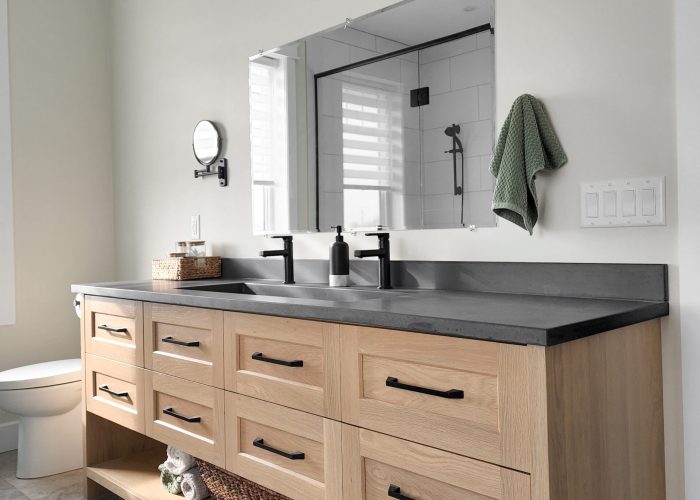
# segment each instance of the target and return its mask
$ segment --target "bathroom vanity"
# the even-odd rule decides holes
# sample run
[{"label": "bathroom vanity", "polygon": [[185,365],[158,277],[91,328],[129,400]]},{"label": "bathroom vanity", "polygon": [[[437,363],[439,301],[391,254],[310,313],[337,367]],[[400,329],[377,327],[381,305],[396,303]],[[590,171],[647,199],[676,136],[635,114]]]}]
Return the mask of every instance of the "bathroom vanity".
[{"label": "bathroom vanity", "polygon": [[[147,282],[75,285],[73,291],[85,294],[81,326],[85,375],[85,421],[88,492],[91,499],[109,490],[125,498],[176,498],[162,490],[156,466],[163,461],[165,442],[294,499],[352,500],[389,498],[410,499],[659,499],[665,497],[660,319],[668,313],[665,265],[395,263],[398,289],[382,291],[367,287],[335,290],[320,286],[293,286],[261,279],[257,260],[228,267],[246,275],[205,282]],[[441,277],[447,289],[436,289],[421,276]],[[400,288],[413,279],[426,289]]]}]

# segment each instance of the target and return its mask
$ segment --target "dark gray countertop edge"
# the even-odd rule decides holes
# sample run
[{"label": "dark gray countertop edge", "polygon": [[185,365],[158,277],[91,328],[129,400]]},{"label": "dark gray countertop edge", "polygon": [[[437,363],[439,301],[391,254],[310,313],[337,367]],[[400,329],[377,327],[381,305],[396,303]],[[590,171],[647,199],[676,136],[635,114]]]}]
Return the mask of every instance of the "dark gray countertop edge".
[{"label": "dark gray countertop edge", "polygon": [[633,310],[606,316],[587,321],[576,322],[559,327],[546,329],[503,324],[477,322],[451,318],[422,316],[384,311],[355,310],[344,306],[330,307],[326,305],[281,303],[272,301],[252,301],[234,300],[230,298],[115,288],[95,285],[74,285],[70,288],[73,293],[178,305],[210,308],[238,312],[323,321],[381,328],[411,331],[421,333],[525,345],[551,346],[667,315],[669,311],[668,302],[649,302]]}]

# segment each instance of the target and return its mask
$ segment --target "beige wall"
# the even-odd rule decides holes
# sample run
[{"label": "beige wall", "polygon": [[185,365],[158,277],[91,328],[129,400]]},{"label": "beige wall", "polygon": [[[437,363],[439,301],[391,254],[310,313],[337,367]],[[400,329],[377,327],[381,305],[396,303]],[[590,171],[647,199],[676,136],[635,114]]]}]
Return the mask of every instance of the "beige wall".
[{"label": "beige wall", "polygon": [[[0,326],[0,370],[36,362],[79,356],[78,322],[71,306],[70,283],[107,280],[114,277],[112,178],[111,173],[110,86],[107,2],[90,0],[11,0],[9,6],[10,56],[15,228],[17,319],[15,326]],[[10,418],[0,415],[0,422]]]}]

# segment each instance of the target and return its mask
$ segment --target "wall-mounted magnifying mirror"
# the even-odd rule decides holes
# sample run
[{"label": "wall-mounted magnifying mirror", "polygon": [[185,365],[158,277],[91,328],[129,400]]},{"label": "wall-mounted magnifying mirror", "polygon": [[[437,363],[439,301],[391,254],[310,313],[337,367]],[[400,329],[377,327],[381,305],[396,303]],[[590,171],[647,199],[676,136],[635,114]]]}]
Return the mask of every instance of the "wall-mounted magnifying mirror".
[{"label": "wall-mounted magnifying mirror", "polygon": [[213,164],[221,153],[221,134],[213,122],[206,120],[201,120],[195,127],[193,134],[193,151],[196,158],[199,163],[204,166],[209,166]]},{"label": "wall-mounted magnifying mirror", "polygon": [[[227,160],[224,158],[219,158],[222,150],[222,136],[219,130],[215,124],[208,120],[201,120],[195,127],[193,134],[192,145],[194,154],[197,161],[206,169],[195,170],[194,173],[195,178],[217,175],[219,179],[219,185],[223,187],[227,185]],[[218,163],[217,168],[212,171],[211,166],[216,162]]]}]

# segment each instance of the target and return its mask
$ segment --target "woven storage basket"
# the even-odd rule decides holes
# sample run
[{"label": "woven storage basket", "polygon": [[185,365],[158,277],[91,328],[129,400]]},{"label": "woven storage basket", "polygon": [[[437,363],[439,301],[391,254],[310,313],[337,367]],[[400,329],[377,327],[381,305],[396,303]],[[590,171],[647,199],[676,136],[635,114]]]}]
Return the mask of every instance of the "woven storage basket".
[{"label": "woven storage basket", "polygon": [[292,500],[287,497],[266,488],[239,476],[232,474],[204,461],[197,459],[197,464],[202,478],[214,500]]},{"label": "woven storage basket", "polygon": [[188,280],[208,278],[217,278],[221,276],[221,257],[179,257],[175,258],[158,259],[152,261],[152,279],[159,280]]}]

